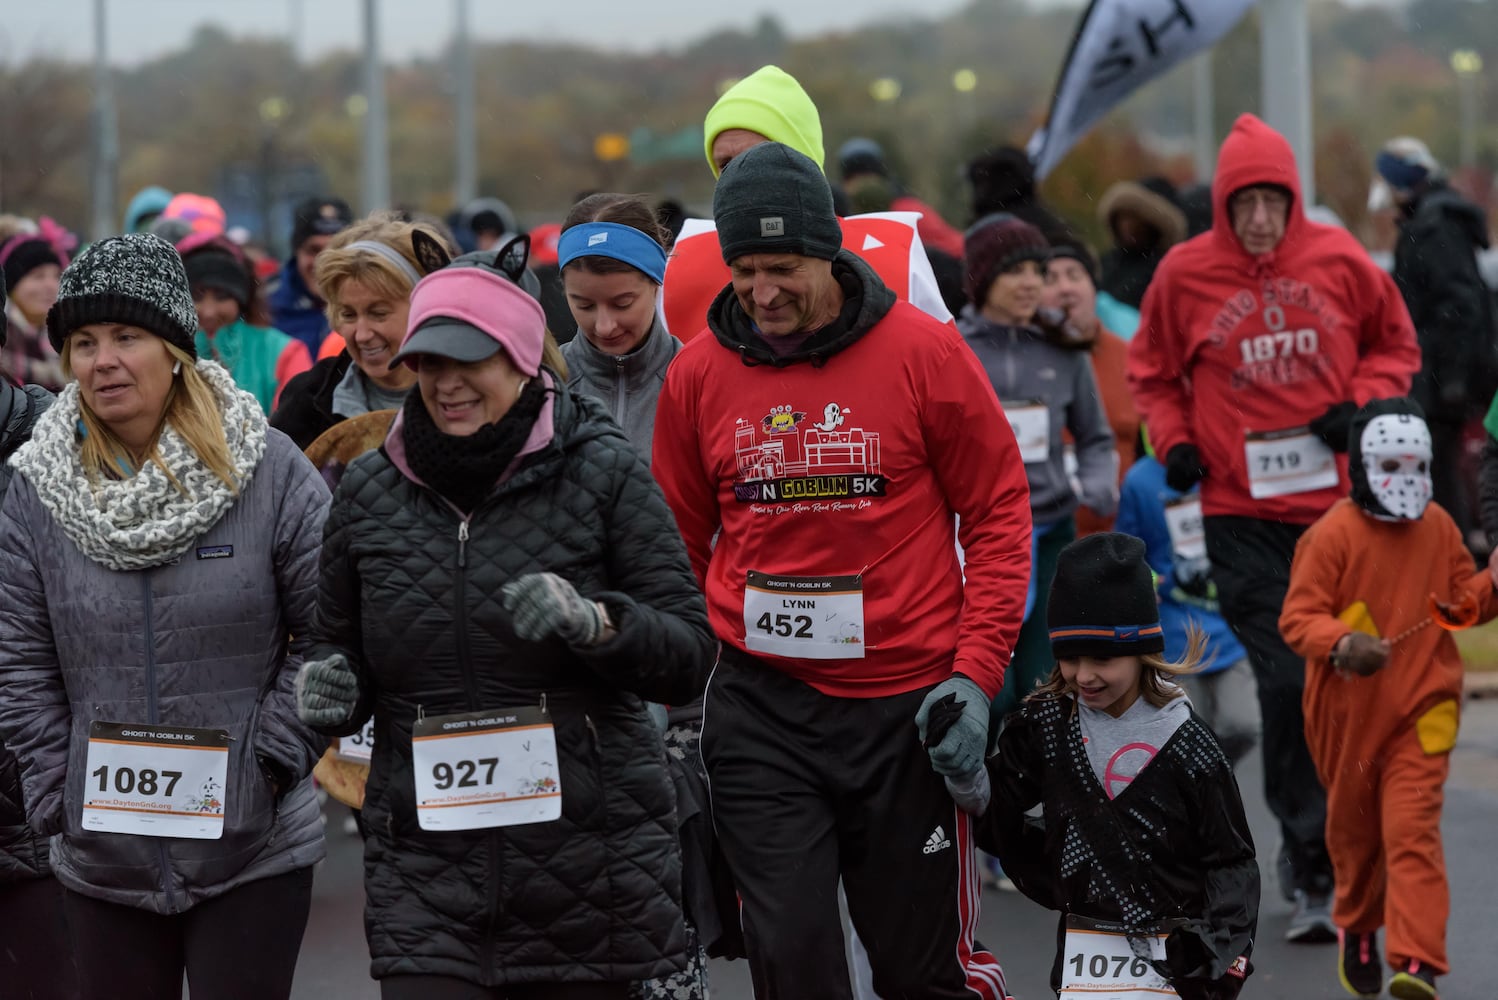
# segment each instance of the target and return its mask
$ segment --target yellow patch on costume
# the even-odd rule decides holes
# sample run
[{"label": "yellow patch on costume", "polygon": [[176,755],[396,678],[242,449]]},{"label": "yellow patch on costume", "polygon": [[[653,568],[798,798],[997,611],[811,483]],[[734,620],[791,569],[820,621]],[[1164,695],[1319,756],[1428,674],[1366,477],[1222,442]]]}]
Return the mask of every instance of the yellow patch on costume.
[{"label": "yellow patch on costume", "polygon": [[1379,631],[1372,618],[1370,610],[1364,601],[1359,600],[1352,604],[1338,615],[1338,620],[1353,631],[1362,632],[1376,638],[1381,638]]},{"label": "yellow patch on costume", "polygon": [[1450,752],[1455,745],[1459,726],[1459,706],[1457,700],[1451,699],[1436,704],[1416,720],[1416,733],[1423,751],[1432,756]]}]

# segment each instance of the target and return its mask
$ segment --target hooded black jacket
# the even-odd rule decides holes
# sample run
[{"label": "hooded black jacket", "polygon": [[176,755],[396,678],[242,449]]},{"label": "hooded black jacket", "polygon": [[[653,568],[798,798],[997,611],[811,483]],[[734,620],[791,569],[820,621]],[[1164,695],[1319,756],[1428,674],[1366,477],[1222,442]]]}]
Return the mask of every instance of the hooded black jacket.
[{"label": "hooded black jacket", "polygon": [[270,419],[271,426],[287,434],[300,449],[304,450],[324,432],[344,419],[332,411],[334,393],[353,361],[346,350],[336,356],[319,360],[308,370],[290,379],[282,391],[279,404]]},{"label": "hooded black jacket", "polygon": [[1423,358],[1411,392],[1431,421],[1459,422],[1485,407],[1498,386],[1498,333],[1495,328],[1491,297],[1478,268],[1476,252],[1489,246],[1486,220],[1481,211],[1442,183],[1423,192],[1404,221],[1395,247],[1393,275],[1412,318]]},{"label": "hooded black jacket", "polygon": [[[361,700],[352,722],[329,735],[350,735],[374,714],[375,747],[363,810],[366,827],[366,924],[374,976],[421,974],[453,976],[488,986],[523,983],[644,980],[682,968],[686,959],[673,789],[659,734],[646,715],[642,699],[681,704],[700,697],[715,649],[705,607],[671,514],[648,470],[597,402],[556,387],[553,441],[527,457],[464,522],[452,506],[405,471],[396,439],[352,462],[336,490],[324,539],[315,656],[343,652],[360,676]],[[411,733],[419,709],[427,716],[537,705],[544,698],[555,725],[563,814],[554,822],[459,832],[421,830],[415,804]],[[516,637],[500,589],[523,574],[543,571],[563,575],[586,597],[604,603],[618,631],[614,639],[579,651],[554,638],[532,644]]]},{"label": "hooded black jacket", "polygon": [[[26,821],[19,771],[15,758],[0,742],[0,884],[43,876],[49,872],[47,839],[32,832]],[[50,405],[54,397],[50,392],[38,386],[17,387],[0,377],[0,503],[4,499],[14,471],[7,463],[12,453],[29,439],[36,420]]]}]

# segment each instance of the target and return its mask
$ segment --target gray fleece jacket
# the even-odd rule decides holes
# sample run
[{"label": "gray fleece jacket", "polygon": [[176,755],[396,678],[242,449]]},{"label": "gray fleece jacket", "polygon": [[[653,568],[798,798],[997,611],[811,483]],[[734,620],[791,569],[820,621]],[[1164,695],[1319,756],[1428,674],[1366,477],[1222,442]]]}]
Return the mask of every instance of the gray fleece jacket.
[{"label": "gray fleece jacket", "polygon": [[[1005,406],[1028,400],[1043,402],[1049,411],[1050,446],[1047,461],[1026,464],[1033,521],[1038,525],[1054,524],[1073,513],[1080,503],[1104,517],[1114,513],[1117,503],[1114,439],[1103,408],[1087,351],[1064,349],[1048,342],[1039,329],[992,324],[968,305],[957,320],[957,326],[991,380],[995,393]],[[1081,496],[1073,489],[1066,470],[1063,431],[1070,431],[1075,447]]]},{"label": "gray fleece jacket", "polygon": [[573,391],[600,400],[614,421],[619,424],[648,467],[651,460],[654,421],[657,401],[669,364],[684,345],[666,331],[657,316],[646,339],[636,351],[624,356],[609,355],[596,348],[581,331],[561,349],[568,368],[567,387]]},{"label": "gray fleece jacket", "polygon": [[[309,775],[328,742],[296,719],[293,683],[311,632],[318,579],[318,557],[330,494],[317,472],[286,435],[272,429],[252,480],[223,516],[177,561],[146,570],[117,572],[88,559],[61,529],[24,473],[16,475],[0,509],[0,737],[20,761],[27,814],[34,830],[52,835],[51,860],[56,876],[69,888],[85,895],[162,914],[179,913],[242,884],[313,865],[325,852],[315,793]],[[89,832],[80,825],[90,724],[97,721],[227,729],[231,737],[223,835],[214,841]],[[283,774],[287,786],[277,796],[267,771]]]}]

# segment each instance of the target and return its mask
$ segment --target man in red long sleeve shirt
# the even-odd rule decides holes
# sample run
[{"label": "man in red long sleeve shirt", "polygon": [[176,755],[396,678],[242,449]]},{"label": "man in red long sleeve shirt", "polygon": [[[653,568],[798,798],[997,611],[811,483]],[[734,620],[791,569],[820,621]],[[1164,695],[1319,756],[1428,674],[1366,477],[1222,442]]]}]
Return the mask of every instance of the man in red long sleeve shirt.
[{"label": "man in red long sleeve shirt", "polygon": [[[1001,998],[1006,994],[997,960],[973,944],[979,894],[969,817],[955,806],[942,778],[969,775],[981,764],[988,731],[988,700],[999,690],[1021,620],[1029,569],[1030,521],[1023,462],[989,381],[954,330],[895,297],[866,263],[844,250],[828,184],[813,161],[782,144],[766,143],[742,153],[726,168],[713,200],[719,240],[733,277],[709,310],[710,334],[692,340],[670,367],[658,404],[652,463],[703,585],[723,652],[705,697],[703,753],[711,781],[715,826],[738,887],[756,996],[850,997],[835,891],[841,875],[853,923],[868,950],[878,995]],[[950,693],[964,704],[952,729],[921,746],[932,705]],[[960,516],[967,580],[955,557],[954,515]]]},{"label": "man in red long sleeve shirt", "polygon": [[1184,492],[1200,479],[1206,543],[1223,615],[1245,647],[1256,674],[1262,717],[1266,799],[1281,826],[1290,884],[1297,905],[1286,935],[1292,941],[1334,941],[1329,905],[1333,876],[1325,845],[1326,799],[1306,746],[1301,705],[1305,663],[1286,646],[1277,627],[1296,541],[1348,489],[1345,451],[1352,414],[1365,401],[1406,394],[1421,358],[1409,316],[1395,286],[1347,232],[1306,219],[1293,153],[1285,139],[1251,114],[1241,116],[1223,145],[1213,185],[1214,229],[1170,250],[1143,300],[1139,331],[1130,346],[1129,380],[1157,453],[1165,457],[1169,486]]}]

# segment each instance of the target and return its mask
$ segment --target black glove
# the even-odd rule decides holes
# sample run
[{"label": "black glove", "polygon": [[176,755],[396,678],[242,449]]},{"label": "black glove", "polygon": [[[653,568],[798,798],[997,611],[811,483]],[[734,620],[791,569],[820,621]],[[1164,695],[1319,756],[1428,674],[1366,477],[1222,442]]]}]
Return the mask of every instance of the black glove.
[{"label": "black glove", "polygon": [[1354,402],[1340,402],[1332,406],[1321,416],[1311,421],[1309,427],[1311,432],[1336,453],[1347,453],[1352,420],[1358,408]]},{"label": "black glove", "polygon": [[1202,462],[1200,454],[1195,446],[1190,444],[1178,444],[1171,448],[1166,458],[1166,480],[1171,489],[1184,493],[1188,491],[1206,475],[1207,471]]}]

